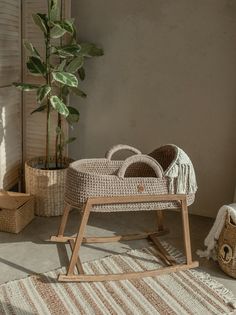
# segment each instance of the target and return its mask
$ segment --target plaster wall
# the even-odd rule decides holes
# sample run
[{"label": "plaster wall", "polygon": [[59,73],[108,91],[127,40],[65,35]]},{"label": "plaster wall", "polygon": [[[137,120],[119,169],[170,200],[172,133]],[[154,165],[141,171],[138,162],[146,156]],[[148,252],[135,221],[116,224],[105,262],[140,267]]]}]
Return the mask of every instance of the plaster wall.
[{"label": "plaster wall", "polygon": [[132,144],[147,153],[164,143],[175,143],[184,149],[191,157],[196,169],[199,188],[195,204],[191,208],[191,212],[202,215],[214,217],[221,205],[232,201],[236,182],[236,4],[234,0],[118,0],[73,0],[72,5],[72,16],[76,18],[80,40],[94,42],[104,48],[105,55],[88,61],[86,65],[86,80],[80,85],[88,94],[87,100],[72,98],[71,102],[79,108],[81,113],[80,125],[70,133],[79,137],[70,148],[72,158],[101,157],[110,146],[117,143]]}]

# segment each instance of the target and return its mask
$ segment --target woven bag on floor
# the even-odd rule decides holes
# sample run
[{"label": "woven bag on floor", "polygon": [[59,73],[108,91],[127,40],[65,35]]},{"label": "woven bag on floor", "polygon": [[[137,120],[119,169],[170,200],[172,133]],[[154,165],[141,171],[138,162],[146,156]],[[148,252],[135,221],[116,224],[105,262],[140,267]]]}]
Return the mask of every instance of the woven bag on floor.
[{"label": "woven bag on floor", "polygon": [[234,278],[236,278],[236,225],[231,222],[229,214],[226,218],[225,224],[221,232],[218,242],[218,261],[221,268],[225,273]]}]

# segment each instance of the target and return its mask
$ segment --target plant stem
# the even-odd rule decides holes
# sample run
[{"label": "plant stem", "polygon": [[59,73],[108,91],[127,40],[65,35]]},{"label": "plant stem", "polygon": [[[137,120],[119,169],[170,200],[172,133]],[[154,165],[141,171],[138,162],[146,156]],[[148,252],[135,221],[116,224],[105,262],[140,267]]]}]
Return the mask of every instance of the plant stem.
[{"label": "plant stem", "polygon": [[[51,86],[51,77],[50,58],[51,41],[50,38],[50,0],[48,0],[48,16],[49,26],[49,30],[46,37],[46,61],[45,59],[46,65],[46,82],[48,86]],[[50,147],[50,112],[51,108],[50,101],[50,92],[47,97],[47,108],[46,127],[46,148],[45,167],[47,169],[49,169],[49,165]]]},{"label": "plant stem", "polygon": [[[46,151],[45,168],[48,169],[49,167],[49,158],[50,150],[49,152],[50,142],[50,103],[49,94],[47,97],[47,108],[46,127]],[[46,82],[50,87],[50,72],[49,68],[50,68],[49,62],[49,58],[50,58],[48,54],[49,50],[50,40],[47,36],[46,43],[46,63],[47,71]]]},{"label": "plant stem", "polygon": [[55,147],[55,156],[56,168],[58,168],[58,161],[61,165],[62,163],[62,131],[62,121],[60,113],[58,113],[57,118],[57,127],[59,131],[60,129],[60,133],[57,132],[56,136]]},{"label": "plant stem", "polygon": [[[62,131],[62,118],[60,113],[58,113],[57,118],[57,127],[59,131],[60,129],[60,133],[57,131],[55,143],[55,158],[56,168],[58,168],[58,162],[62,165]],[[61,1],[60,10],[60,19],[62,19],[63,18],[62,13],[62,3]],[[62,87],[60,87],[60,99],[63,99]],[[62,37],[60,40],[60,45],[62,45]],[[59,62],[61,63],[62,59],[60,58]]]},{"label": "plant stem", "polygon": [[[58,144],[59,136],[57,131],[56,135],[55,146],[55,165],[57,169],[58,167]],[[57,116],[58,117],[57,120],[57,127],[59,127],[59,125],[58,121],[59,117]],[[59,116],[59,113],[58,114]]]},{"label": "plant stem", "polygon": [[[62,141],[62,133],[60,133],[59,141],[60,145],[59,158],[60,164],[62,169],[63,164],[62,166],[62,154],[63,150]],[[61,121],[62,123],[61,118],[62,116],[59,114],[60,118],[60,129],[61,127]]]}]

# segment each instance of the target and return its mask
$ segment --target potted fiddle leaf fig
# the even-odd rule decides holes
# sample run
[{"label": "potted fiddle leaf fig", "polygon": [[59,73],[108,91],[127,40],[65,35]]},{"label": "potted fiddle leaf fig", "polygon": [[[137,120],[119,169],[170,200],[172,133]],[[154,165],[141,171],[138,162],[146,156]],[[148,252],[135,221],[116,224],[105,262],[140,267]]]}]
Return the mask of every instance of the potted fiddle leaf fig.
[{"label": "potted fiddle leaf fig", "polygon": [[[35,84],[26,82],[18,83],[13,83],[16,87],[25,92],[36,91],[36,102],[38,105],[32,113],[36,116],[38,112],[45,112],[46,137],[45,140],[45,156],[31,159],[25,162],[25,172],[26,192],[35,195],[36,199],[36,215],[49,216],[61,215],[63,210],[64,198],[65,177],[68,166],[72,160],[63,155],[65,146],[75,140],[75,138],[65,138],[65,133],[63,129],[64,121],[71,126],[79,122],[79,112],[77,108],[68,104],[68,95],[72,93],[83,98],[87,96],[79,87],[79,82],[85,79],[85,75],[84,64],[87,58],[103,55],[103,50],[92,43],[77,42],[76,28],[73,19],[63,19],[60,11],[60,7],[57,0],[46,0],[48,5],[47,14],[38,13],[33,15],[33,20],[43,33],[45,45],[45,56],[40,55],[37,49],[32,43],[25,40],[24,45],[29,53],[28,61],[26,65],[28,70],[32,75],[42,77],[43,84]],[[52,115],[57,115],[57,123],[56,130],[51,130]],[[51,146],[52,141],[54,141],[53,149]]]}]

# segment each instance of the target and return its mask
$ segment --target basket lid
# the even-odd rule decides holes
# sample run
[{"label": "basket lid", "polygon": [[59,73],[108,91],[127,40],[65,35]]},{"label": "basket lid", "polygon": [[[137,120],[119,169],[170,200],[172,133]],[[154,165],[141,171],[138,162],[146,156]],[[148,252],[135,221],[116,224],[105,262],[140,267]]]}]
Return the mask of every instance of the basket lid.
[{"label": "basket lid", "polygon": [[15,192],[1,191],[0,192],[0,209],[4,209],[13,210],[20,208],[23,205],[28,201],[34,197],[29,194]]}]

